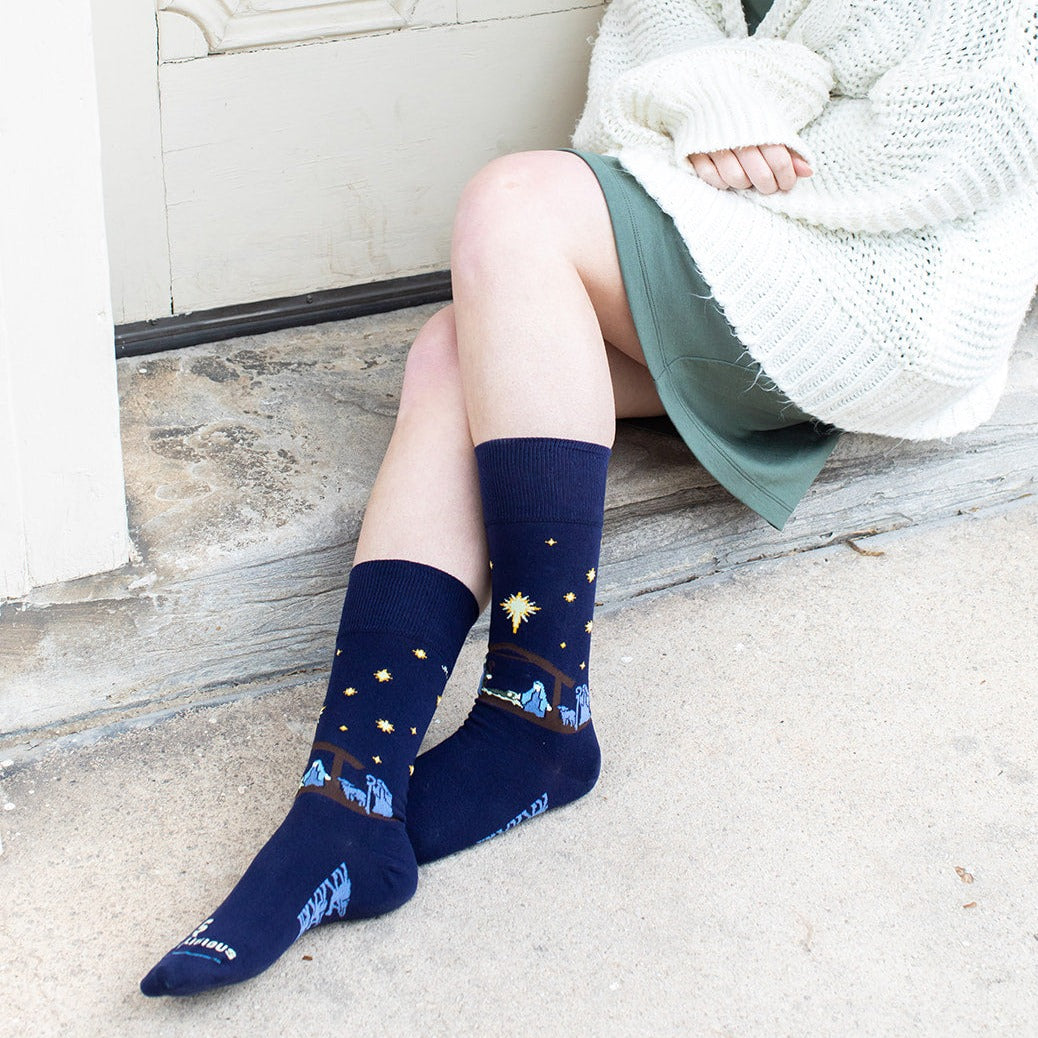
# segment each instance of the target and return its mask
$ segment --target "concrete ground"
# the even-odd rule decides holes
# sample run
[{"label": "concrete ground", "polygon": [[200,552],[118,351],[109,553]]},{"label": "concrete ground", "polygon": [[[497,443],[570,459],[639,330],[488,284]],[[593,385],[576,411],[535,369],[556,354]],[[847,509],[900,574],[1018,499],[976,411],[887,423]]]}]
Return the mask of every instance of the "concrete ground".
[{"label": "concrete ground", "polygon": [[[187,1000],[146,1000],[137,991],[138,978],[216,905],[283,814],[302,764],[323,689],[320,683],[189,713],[84,749],[65,751],[3,773],[0,800],[0,1034],[82,1036],[451,1035],[1034,1035],[1038,1029],[1038,816],[1035,743],[1038,730],[1038,505],[1022,504],[1008,511],[860,541],[864,555],[845,545],[791,556],[602,613],[596,626],[592,705],[606,758],[600,783],[586,800],[424,870],[416,899],[390,917],[311,931],[263,976],[238,987]],[[441,738],[462,719],[482,652],[473,638],[430,737]]]}]

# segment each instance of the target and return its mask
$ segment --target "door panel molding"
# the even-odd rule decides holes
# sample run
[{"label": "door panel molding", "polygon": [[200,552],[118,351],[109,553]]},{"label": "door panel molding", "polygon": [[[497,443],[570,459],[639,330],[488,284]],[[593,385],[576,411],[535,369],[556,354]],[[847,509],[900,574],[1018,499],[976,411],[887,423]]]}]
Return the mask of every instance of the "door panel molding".
[{"label": "door panel molding", "polygon": [[210,54],[407,28],[409,22],[408,15],[415,5],[411,0],[159,0],[159,10],[182,15],[195,23],[205,38]]}]

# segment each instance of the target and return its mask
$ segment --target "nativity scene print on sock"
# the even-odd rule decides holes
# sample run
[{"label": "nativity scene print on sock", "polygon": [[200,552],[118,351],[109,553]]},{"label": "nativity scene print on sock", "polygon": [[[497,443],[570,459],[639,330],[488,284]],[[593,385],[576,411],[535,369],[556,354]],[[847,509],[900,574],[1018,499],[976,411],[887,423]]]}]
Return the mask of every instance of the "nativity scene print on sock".
[{"label": "nativity scene print on sock", "polygon": [[[576,685],[576,679],[563,673],[548,660],[513,644],[499,643],[489,647],[480,696],[493,704],[523,715],[527,719],[555,731],[578,731],[590,722],[589,689],[586,683]],[[505,681],[495,681],[495,671],[503,664],[509,679],[508,684],[515,684],[515,677],[530,673],[530,668],[535,668],[547,678],[551,691],[540,678],[534,678],[522,692],[505,686]],[[518,670],[510,662],[528,664]]]},{"label": "nativity scene print on sock", "polygon": [[[299,795],[309,792],[321,793],[343,806],[362,814],[389,819],[393,817],[393,798],[389,787],[384,780],[367,771],[355,757],[331,743],[317,742],[313,745],[313,759],[300,784]],[[345,766],[350,769],[344,777]]]},{"label": "nativity scene print on sock", "polygon": [[[499,641],[489,646],[479,697],[489,703],[512,711],[544,727],[560,732],[581,730],[590,720],[589,690],[585,675],[593,625],[594,591],[597,569],[590,567],[571,574],[560,586],[568,589],[560,593],[557,587],[537,600],[519,589],[500,601],[491,625],[498,630],[510,623],[512,634],[525,643]],[[547,555],[561,542],[553,534],[541,540]],[[541,655],[532,648],[550,650],[553,660]]]}]

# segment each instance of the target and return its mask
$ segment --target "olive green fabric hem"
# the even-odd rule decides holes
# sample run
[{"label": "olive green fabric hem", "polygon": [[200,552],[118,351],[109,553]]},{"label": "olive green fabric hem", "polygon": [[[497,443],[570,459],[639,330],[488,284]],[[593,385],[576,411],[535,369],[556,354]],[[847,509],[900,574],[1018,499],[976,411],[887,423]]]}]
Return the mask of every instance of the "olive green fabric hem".
[{"label": "olive green fabric hem", "polygon": [[616,158],[570,148],[561,148],[583,158],[598,178],[610,213],[624,285],[645,358],[668,416],[703,467],[724,487],[773,526],[780,530],[823,466],[840,433],[815,421],[773,386],[738,339],[713,296],[672,221]]}]

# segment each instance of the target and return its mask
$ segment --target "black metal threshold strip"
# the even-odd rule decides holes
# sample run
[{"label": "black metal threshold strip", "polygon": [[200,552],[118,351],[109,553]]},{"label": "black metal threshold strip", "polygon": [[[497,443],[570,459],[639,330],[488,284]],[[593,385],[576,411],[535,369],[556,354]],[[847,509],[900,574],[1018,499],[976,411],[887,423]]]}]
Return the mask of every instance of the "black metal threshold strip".
[{"label": "black metal threshold strip", "polygon": [[218,308],[121,325],[115,328],[116,358],[140,356],[184,347],[288,328],[359,317],[435,302],[447,302],[452,298],[450,272],[446,270],[379,282]]}]

